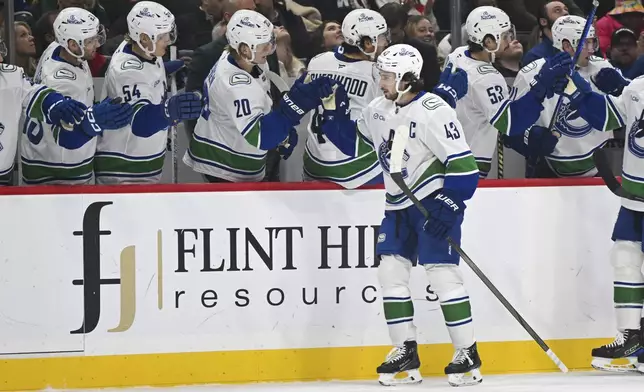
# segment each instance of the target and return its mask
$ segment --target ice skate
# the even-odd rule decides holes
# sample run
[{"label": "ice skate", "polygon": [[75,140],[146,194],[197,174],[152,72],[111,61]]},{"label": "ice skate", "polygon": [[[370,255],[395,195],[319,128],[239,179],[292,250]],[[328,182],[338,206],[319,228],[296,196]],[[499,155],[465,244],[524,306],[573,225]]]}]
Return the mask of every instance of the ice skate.
[{"label": "ice skate", "polygon": [[[641,344],[642,337],[639,330],[627,330],[623,333],[618,333],[614,341],[611,343],[592,350],[593,359],[591,364],[593,368],[604,371],[615,372],[630,372],[638,370],[638,358],[644,360],[644,349]],[[644,368],[641,364],[639,368]]]},{"label": "ice skate", "polygon": [[455,387],[475,385],[482,382],[482,376],[479,369],[480,369],[482,363],[478,354],[476,343],[468,348],[462,349],[457,349],[451,363],[446,366],[445,373],[448,377],[448,381],[450,385]]},{"label": "ice skate", "polygon": [[[379,375],[379,382],[381,385],[388,386],[404,384],[414,384],[422,382],[422,377],[419,372],[420,362],[417,351],[417,345],[416,341],[406,341],[402,347],[395,347],[390,351],[385,360],[377,369]],[[403,372],[408,376],[404,378],[396,378],[396,375]]]}]

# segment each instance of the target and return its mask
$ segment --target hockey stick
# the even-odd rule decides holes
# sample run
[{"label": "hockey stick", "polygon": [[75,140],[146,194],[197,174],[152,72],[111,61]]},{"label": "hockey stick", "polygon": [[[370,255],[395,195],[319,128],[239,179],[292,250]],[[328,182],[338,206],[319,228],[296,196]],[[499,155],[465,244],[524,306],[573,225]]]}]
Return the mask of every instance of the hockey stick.
[{"label": "hockey stick", "polygon": [[600,148],[593,153],[593,158],[599,174],[611,192],[617,196],[620,197],[635,201],[644,202],[644,197],[634,195],[625,190],[612,172],[610,162],[606,154],[606,151]]},{"label": "hockey stick", "polygon": [[[172,183],[178,183],[178,158],[177,145],[178,147],[177,138],[177,125],[175,124],[170,127],[170,136],[172,164]],[[170,78],[170,88],[171,96],[175,96],[177,92],[176,74],[172,74]],[[177,46],[170,46],[170,60],[172,61],[177,59]]]},{"label": "hockey stick", "polygon": [[[509,312],[528,333],[547,355],[558,367],[564,373],[568,372],[568,368],[565,365],[509,302],[457,243],[448,236],[447,240],[450,245],[460,256],[472,270]],[[411,191],[405,182],[402,176],[402,168],[405,149],[410,131],[408,127],[404,126],[400,126],[395,130],[390,155],[390,174],[392,179],[402,191],[413,203],[428,221],[431,216],[427,210]]]},{"label": "hockey stick", "polygon": [[497,135],[497,165],[498,163],[497,172],[497,179],[503,179],[504,177],[504,148],[503,137],[499,132]]},{"label": "hockey stick", "polygon": [[[577,46],[575,53],[573,57],[572,66],[568,73],[571,78],[575,71],[578,60],[584,47],[589,32],[594,20],[599,4],[599,0],[593,0],[593,7],[586,20],[585,26]],[[560,94],[558,98],[557,103],[549,124],[548,129],[550,132],[554,132],[554,126],[557,119],[563,103],[563,95]],[[540,159],[539,155],[535,160],[528,160],[528,177],[533,177]]]}]

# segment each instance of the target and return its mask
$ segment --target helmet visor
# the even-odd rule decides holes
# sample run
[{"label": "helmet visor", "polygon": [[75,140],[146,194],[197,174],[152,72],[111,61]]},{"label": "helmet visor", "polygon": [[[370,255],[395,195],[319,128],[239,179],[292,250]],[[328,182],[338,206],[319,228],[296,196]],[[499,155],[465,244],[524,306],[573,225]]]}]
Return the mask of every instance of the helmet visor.
[{"label": "helmet visor", "polygon": [[511,25],[510,29],[509,29],[501,34],[501,39],[502,41],[511,42],[515,40],[516,38],[516,33],[515,26]]},{"label": "helmet visor", "polygon": [[177,29],[175,24],[173,24],[171,30],[168,32],[160,34],[158,36],[157,42],[163,42],[167,44],[167,45],[171,45],[175,43],[177,38]]},{"label": "helmet visor", "polygon": [[86,47],[89,47],[94,46],[99,47],[105,44],[106,40],[106,33],[103,25],[99,25],[98,31],[97,33],[94,37],[86,38],[83,42]]}]

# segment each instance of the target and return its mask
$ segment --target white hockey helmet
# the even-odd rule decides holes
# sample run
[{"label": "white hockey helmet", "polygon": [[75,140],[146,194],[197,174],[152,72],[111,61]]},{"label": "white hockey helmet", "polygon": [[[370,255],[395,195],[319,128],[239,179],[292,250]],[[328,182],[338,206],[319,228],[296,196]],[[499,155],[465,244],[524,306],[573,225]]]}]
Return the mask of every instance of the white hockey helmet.
[{"label": "white hockey helmet", "polygon": [[344,42],[349,45],[357,47],[364,53],[374,59],[377,50],[371,53],[366,53],[360,45],[363,37],[368,37],[374,46],[377,46],[379,37],[383,36],[389,42],[390,40],[388,27],[384,18],[380,13],[369,9],[356,9],[347,14],[342,23],[342,33],[344,37]]},{"label": "white hockey helmet", "polygon": [[249,60],[251,63],[255,61],[257,50],[260,45],[265,44],[270,44],[269,53],[274,53],[276,46],[276,39],[273,25],[268,19],[258,12],[250,10],[238,10],[232,16],[227,25],[226,32],[226,37],[230,46],[239,53],[240,44],[244,44],[248,46],[252,54]]},{"label": "white hockey helmet", "polygon": [[423,59],[419,51],[415,48],[406,44],[396,44],[387,48],[383,53],[378,56],[376,66],[379,71],[393,73],[395,78],[395,87],[399,98],[411,89],[411,85],[404,90],[400,90],[400,83],[407,74],[411,74],[414,78],[419,79],[423,64]]},{"label": "white hockey helmet", "polygon": [[[466,22],[466,29],[470,42],[480,45],[489,53],[495,53],[499,50],[501,41],[506,40],[514,40],[516,36],[514,27],[511,22],[509,16],[502,10],[498,8],[490,6],[482,6],[474,9],[468,16]],[[492,36],[495,40],[497,44],[495,51],[485,48],[484,41],[487,36]]]},{"label": "white hockey helmet", "polygon": [[[53,24],[53,29],[57,43],[67,50],[70,54],[79,59],[84,57],[85,53],[85,46],[93,40],[97,40],[97,45],[100,46],[104,44],[106,39],[105,31],[97,17],[90,12],[84,9],[75,7],[69,7],[60,11]],[[81,49],[80,55],[71,51],[68,44],[71,39],[78,44]]]},{"label": "white hockey helmet", "polygon": [[[164,6],[155,2],[149,1],[141,1],[136,3],[127,16],[127,20],[129,37],[138,44],[141,49],[149,56],[153,56],[156,51],[156,43],[167,35],[171,45],[176,41],[177,33],[174,15]],[[143,34],[149,37],[152,43],[152,50],[149,50],[140,42]]]},{"label": "white hockey helmet", "polygon": [[[563,42],[568,41],[574,50],[576,50],[583,33],[584,28],[586,23],[586,19],[573,15],[566,15],[558,18],[551,27],[552,34],[553,46],[558,49],[563,51]],[[590,42],[593,46],[590,51],[593,53],[597,50],[598,44],[596,37],[594,28],[591,24],[587,37],[586,42]]]}]

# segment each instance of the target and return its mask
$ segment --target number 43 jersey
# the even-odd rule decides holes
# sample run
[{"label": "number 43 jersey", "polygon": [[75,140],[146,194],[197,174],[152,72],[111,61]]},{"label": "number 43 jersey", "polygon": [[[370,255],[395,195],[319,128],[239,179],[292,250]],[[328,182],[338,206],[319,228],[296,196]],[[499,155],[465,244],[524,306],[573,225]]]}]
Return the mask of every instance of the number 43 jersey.
[{"label": "number 43 jersey", "polygon": [[466,139],[476,160],[480,173],[480,178],[486,178],[490,170],[492,158],[495,152],[498,132],[490,122],[509,94],[506,81],[498,71],[489,63],[473,59],[470,55],[466,46],[458,48],[448,56],[446,63],[452,63],[454,67],[462,69],[467,73],[469,86],[467,94],[457,102],[456,112],[459,120],[463,127]]},{"label": "number 43 jersey", "polygon": [[[100,184],[133,183],[154,183],[160,181],[167,144],[167,128],[152,134],[143,130],[138,135],[130,125],[118,130],[107,130],[99,137],[95,161],[96,182]],[[122,102],[131,104],[134,109],[134,119],[138,110],[147,104],[158,105],[165,99],[167,92],[166,74],[162,60],[158,58],[148,60],[138,56],[132,52],[132,44],[124,42],[113,56],[108,68],[101,97],[121,98]]]}]

